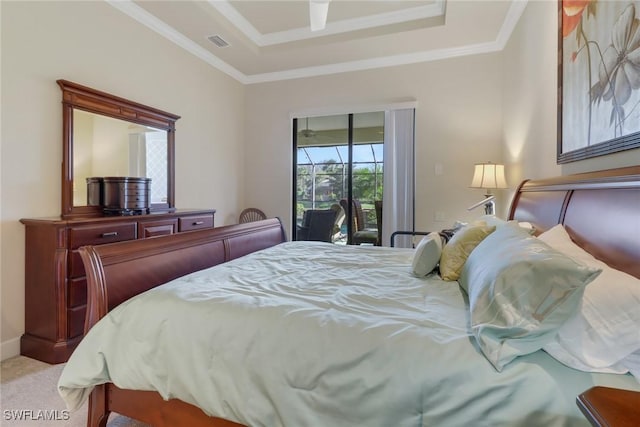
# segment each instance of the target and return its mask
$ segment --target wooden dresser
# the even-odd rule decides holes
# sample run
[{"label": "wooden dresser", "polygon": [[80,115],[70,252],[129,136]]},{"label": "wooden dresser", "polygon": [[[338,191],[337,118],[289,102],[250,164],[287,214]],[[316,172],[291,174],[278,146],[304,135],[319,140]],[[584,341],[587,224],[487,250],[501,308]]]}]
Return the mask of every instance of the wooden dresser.
[{"label": "wooden dresser", "polygon": [[98,245],[127,240],[140,239],[213,227],[215,210],[177,210],[170,213],[156,213],[140,215],[65,219],[58,218],[22,219],[22,223],[26,226],[25,269],[25,333],[21,338],[21,354],[49,363],[60,363],[66,361],[83,336],[87,294],[84,268],[77,249],[85,245]]}]

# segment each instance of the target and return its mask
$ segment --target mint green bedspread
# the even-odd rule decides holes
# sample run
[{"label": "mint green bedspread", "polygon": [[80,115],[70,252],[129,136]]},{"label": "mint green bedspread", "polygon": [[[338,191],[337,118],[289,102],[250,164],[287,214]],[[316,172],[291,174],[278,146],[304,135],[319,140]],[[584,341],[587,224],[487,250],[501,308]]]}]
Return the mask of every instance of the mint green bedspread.
[{"label": "mint green bedspread", "polygon": [[111,382],[122,388],[158,391],[165,399],[177,398],[202,408],[206,413],[251,426],[323,427],[484,426],[588,426],[575,404],[576,395],[596,384],[640,390],[640,385],[630,375],[590,374],[565,367],[542,351],[516,359],[499,374],[483,356],[469,331],[466,296],[456,282],[443,282],[436,276],[417,278],[410,274],[412,250],[375,247],[350,247],[312,242],[289,242],[173,281],[123,303],[93,327],[70,358],[58,382],[59,392],[71,410],[81,406],[94,385]]}]

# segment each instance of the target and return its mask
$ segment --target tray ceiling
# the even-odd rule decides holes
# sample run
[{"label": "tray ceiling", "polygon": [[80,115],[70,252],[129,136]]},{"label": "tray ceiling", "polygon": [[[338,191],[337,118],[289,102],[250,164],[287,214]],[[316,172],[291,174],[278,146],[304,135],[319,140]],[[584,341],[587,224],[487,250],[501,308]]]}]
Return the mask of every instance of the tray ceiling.
[{"label": "tray ceiling", "polygon": [[[423,1],[333,0],[329,3],[326,27],[319,31],[310,31],[309,2],[305,0],[274,1],[270,0],[210,0],[206,1],[178,0],[106,0],[113,6],[224,72],[245,84],[337,73],[421,62],[465,55],[497,51],[503,48],[526,5],[526,0],[427,0]],[[218,44],[227,42],[228,46],[220,47],[210,40],[214,35]]]}]

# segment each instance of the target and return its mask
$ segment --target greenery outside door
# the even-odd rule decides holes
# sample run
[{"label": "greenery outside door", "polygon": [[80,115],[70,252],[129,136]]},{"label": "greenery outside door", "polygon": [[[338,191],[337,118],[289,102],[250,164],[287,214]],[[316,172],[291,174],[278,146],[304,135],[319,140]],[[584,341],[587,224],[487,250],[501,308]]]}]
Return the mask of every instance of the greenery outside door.
[{"label": "greenery outside door", "polygon": [[[360,202],[364,215],[364,224],[359,224],[359,228],[376,229],[378,223],[374,206],[375,200],[381,200],[383,187],[383,158],[384,112],[377,112],[315,117],[306,117],[294,119],[294,178],[293,205],[296,226],[301,226],[305,211],[316,209],[329,209],[343,199],[349,201],[354,199]],[[344,212],[347,216],[336,231],[332,239],[336,243],[351,243],[355,225],[348,217],[352,212]],[[291,235],[296,236],[296,228]]]}]

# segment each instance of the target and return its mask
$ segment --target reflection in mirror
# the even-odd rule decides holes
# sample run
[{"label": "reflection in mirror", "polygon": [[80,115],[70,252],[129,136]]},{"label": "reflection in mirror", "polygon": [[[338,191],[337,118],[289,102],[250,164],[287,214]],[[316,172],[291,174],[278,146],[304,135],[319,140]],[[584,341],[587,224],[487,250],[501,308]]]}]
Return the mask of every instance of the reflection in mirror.
[{"label": "reflection in mirror", "polygon": [[[126,177],[145,182],[153,181],[152,195],[145,189],[150,212],[175,212],[175,163],[174,159],[175,145],[175,123],[179,116],[65,80],[56,80],[62,91],[62,114],[63,136],[61,218],[102,217],[105,213],[100,204],[88,203],[86,178],[119,178]],[[164,158],[165,163],[158,167],[152,166],[152,157],[160,164]],[[157,152],[151,148],[155,144],[165,148]],[[91,188],[95,189],[95,182],[101,180],[92,180]],[[108,155],[116,152],[116,157]],[[75,126],[81,128],[76,132]]]},{"label": "reflection in mirror", "polygon": [[168,147],[166,131],[73,108],[73,206],[88,206],[87,177],[140,177],[151,178],[150,203],[167,203],[168,199],[168,158]]}]

